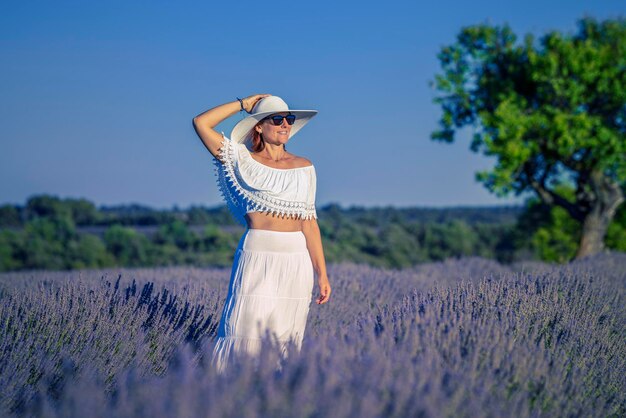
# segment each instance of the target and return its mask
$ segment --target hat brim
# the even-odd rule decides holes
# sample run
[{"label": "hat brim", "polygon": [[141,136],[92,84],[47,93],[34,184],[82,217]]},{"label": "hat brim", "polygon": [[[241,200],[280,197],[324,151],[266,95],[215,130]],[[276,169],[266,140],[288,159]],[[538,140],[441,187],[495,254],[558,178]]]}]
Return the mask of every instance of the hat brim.
[{"label": "hat brim", "polygon": [[253,128],[262,119],[272,114],[286,112],[296,115],[296,120],[292,126],[289,137],[290,139],[319,112],[315,110],[286,110],[284,111],[279,111],[263,112],[248,116],[236,124],[231,132],[230,139],[235,142],[240,143],[250,143],[251,145],[253,134]]}]

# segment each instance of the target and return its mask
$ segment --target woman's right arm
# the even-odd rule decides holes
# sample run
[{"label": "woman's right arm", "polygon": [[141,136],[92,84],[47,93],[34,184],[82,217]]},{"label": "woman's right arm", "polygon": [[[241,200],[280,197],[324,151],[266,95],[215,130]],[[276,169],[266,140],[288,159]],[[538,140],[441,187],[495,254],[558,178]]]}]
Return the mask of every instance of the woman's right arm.
[{"label": "woman's right arm", "polygon": [[[201,114],[193,118],[193,125],[197,134],[210,153],[218,159],[219,151],[222,145],[222,134],[217,132],[213,128],[227,118],[241,110],[241,103],[236,99],[235,101],[223,104],[208,110]],[[247,97],[242,99],[245,110],[249,113],[256,103],[263,98],[271,95],[269,94],[261,94]]]}]

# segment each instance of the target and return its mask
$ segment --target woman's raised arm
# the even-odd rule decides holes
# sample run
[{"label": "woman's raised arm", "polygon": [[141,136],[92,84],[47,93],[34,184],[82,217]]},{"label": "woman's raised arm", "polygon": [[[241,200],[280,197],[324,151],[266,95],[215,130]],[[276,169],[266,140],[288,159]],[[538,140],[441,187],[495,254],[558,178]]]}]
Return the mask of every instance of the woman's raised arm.
[{"label": "woman's raised arm", "polygon": [[[217,158],[222,144],[222,135],[213,129],[217,125],[224,120],[241,110],[241,103],[236,99],[235,101],[223,104],[208,110],[193,118],[193,125],[197,134],[209,152]],[[249,113],[256,103],[264,97],[270,96],[270,94],[257,94],[242,99],[244,108]]]}]

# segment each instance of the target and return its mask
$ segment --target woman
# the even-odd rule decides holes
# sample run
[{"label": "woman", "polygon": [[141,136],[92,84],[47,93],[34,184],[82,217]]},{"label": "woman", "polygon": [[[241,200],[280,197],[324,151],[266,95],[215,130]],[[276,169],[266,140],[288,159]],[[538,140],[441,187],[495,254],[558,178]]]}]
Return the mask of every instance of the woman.
[{"label": "woman", "polygon": [[[219,188],[235,218],[246,227],[235,254],[229,285],[229,291],[222,314],[212,361],[219,372],[223,371],[233,352],[257,353],[263,336],[268,332],[277,339],[284,355],[288,343],[292,342],[300,350],[313,289],[314,271],[317,275],[319,289],[318,304],[327,303],[331,294],[315,207],[316,177],[315,168],[308,159],[286,152],[285,144],[318,112],[309,110],[290,110],[282,98],[266,94],[254,95],[215,107],[195,117],[193,123],[196,132],[215,160]],[[225,119],[241,110],[251,114],[236,124],[228,138],[212,129]]]}]

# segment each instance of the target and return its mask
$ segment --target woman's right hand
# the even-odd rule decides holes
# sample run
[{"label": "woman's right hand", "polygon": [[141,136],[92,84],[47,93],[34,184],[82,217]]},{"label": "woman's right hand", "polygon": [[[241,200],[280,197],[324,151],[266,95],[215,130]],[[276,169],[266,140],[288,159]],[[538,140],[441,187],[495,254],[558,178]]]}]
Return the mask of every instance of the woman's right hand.
[{"label": "woman's right hand", "polygon": [[[220,150],[223,145],[223,136],[213,128],[227,118],[241,111],[241,103],[237,100],[220,105],[208,110],[193,118],[193,125],[196,132],[203,143],[210,153],[219,160],[221,160],[220,154]],[[257,94],[242,99],[244,109],[250,113],[259,100],[272,95],[268,94]]]},{"label": "woman's right hand", "polygon": [[259,94],[255,95],[249,96],[243,99],[242,98],[244,108],[246,112],[250,113],[258,101],[266,97],[268,97],[272,95],[270,94]]}]

